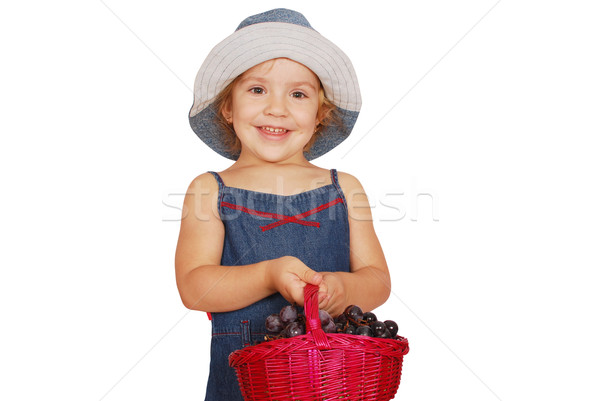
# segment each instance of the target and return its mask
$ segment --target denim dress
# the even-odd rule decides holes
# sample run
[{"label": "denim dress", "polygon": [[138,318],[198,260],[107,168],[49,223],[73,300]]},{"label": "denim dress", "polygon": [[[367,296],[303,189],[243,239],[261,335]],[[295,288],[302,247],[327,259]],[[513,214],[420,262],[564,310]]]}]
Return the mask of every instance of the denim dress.
[{"label": "denim dress", "polygon": [[[297,257],[309,267],[320,272],[350,271],[349,232],[347,204],[339,184],[336,170],[331,169],[331,184],[297,194],[286,196],[248,190],[226,186],[218,173],[211,172],[219,184],[219,213],[225,228],[224,245],[221,266],[245,265],[289,255]],[[282,307],[289,304],[278,292],[238,311],[212,313],[212,330],[210,370],[205,401],[243,401],[235,371],[228,363],[228,357],[231,352],[264,340],[266,332],[265,320],[268,315],[279,312]]]}]

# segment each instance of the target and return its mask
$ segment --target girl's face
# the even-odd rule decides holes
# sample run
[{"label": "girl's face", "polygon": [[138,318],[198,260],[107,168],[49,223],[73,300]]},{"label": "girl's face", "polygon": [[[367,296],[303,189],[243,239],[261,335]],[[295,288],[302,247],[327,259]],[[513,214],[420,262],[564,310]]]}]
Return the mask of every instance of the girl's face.
[{"label": "girl's face", "polygon": [[250,157],[271,162],[290,161],[291,159],[303,157],[303,149],[314,133],[318,123],[317,114],[319,103],[319,80],[313,72],[302,64],[283,58],[279,58],[261,63],[246,71],[235,84],[232,90],[230,107],[223,109],[223,116],[231,123],[242,145],[240,159]]}]

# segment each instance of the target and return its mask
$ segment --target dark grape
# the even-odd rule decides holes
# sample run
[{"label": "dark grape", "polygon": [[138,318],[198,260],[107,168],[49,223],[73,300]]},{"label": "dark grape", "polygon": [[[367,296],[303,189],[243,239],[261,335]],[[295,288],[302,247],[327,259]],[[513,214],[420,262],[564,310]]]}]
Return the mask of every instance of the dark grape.
[{"label": "dark grape", "polygon": [[295,321],[298,317],[298,313],[295,307],[291,305],[287,305],[281,309],[280,314],[279,314],[282,322],[286,325],[290,323]]},{"label": "dark grape", "polygon": [[329,324],[331,321],[333,324],[333,320],[332,318],[328,312],[324,310],[319,310],[319,316],[321,324],[321,325],[323,328]]},{"label": "dark grape", "polygon": [[333,320],[330,320],[327,325],[321,327],[325,333],[335,333],[336,331],[336,322],[335,324]]},{"label": "dark grape", "polygon": [[363,314],[363,320],[370,324],[371,323],[377,321],[377,319],[376,315],[372,312],[367,312]]},{"label": "dark grape", "polygon": [[337,323],[339,323],[345,325],[347,321],[347,318],[345,314],[340,314],[333,320]]},{"label": "dark grape", "polygon": [[348,334],[356,334],[357,329],[356,326],[350,325],[349,325],[346,330],[345,333]]},{"label": "dark grape", "polygon": [[355,334],[365,336],[373,336],[373,333],[370,327],[368,326],[359,326],[357,329]]},{"label": "dark grape", "polygon": [[277,334],[281,332],[284,328],[284,325],[281,319],[279,314],[271,314],[266,318],[265,325],[268,332],[273,334]]},{"label": "dark grape", "polygon": [[290,338],[296,336],[305,334],[305,330],[303,326],[298,322],[290,322],[285,328],[283,332],[284,337]]},{"label": "dark grape", "polygon": [[336,332],[340,332],[340,333],[345,331],[345,324],[339,323],[335,323],[336,328]]},{"label": "dark grape", "polygon": [[398,326],[395,321],[391,320],[387,320],[384,322],[390,333],[392,338],[395,338],[398,332]]},{"label": "dark grape", "polygon": [[379,337],[385,332],[386,328],[386,326],[384,322],[378,321],[374,321],[376,322],[371,323],[370,327],[375,337]]},{"label": "dark grape", "polygon": [[389,330],[388,328],[387,330],[387,326],[383,334],[378,337],[383,338],[392,338],[391,334]]},{"label": "dark grape", "polygon": [[355,305],[350,305],[345,309],[344,313],[347,317],[347,318],[351,319],[355,321],[359,321],[362,320],[363,316],[363,312],[362,312],[361,308]]}]

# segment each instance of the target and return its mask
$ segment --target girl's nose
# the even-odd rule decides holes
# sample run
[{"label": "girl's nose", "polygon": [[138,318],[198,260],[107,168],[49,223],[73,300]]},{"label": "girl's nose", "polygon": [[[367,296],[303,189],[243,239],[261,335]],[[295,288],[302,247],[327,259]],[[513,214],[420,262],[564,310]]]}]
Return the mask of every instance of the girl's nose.
[{"label": "girl's nose", "polygon": [[284,96],[280,95],[271,95],[268,100],[267,104],[265,108],[265,114],[274,116],[279,117],[286,116],[288,112],[287,107],[285,100],[286,100]]}]

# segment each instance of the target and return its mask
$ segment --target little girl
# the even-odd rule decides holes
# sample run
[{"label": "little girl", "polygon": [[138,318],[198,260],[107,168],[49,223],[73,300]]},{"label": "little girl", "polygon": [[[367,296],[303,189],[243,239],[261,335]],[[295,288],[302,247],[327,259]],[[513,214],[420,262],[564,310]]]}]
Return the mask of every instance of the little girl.
[{"label": "little girl", "polygon": [[193,105],[189,115],[192,129],[212,149],[235,162],[224,171],[201,174],[192,181],[186,194],[175,261],[177,284],[183,303],[187,308],[209,312],[212,317],[211,359],[206,401],[243,401],[234,371],[228,364],[228,354],[265,338],[265,318],[290,303],[303,305],[303,288],[308,282],[319,286],[319,307],[336,317],[347,305],[355,304],[368,311],[384,303],[390,294],[390,280],[387,265],[373,227],[368,200],[358,180],[351,175],[317,167],[309,161],[331,150],[348,136],[357,118],[361,103],[359,88],[352,65],[343,52],[313,29],[301,13],[285,9],[276,9],[244,19],[235,32],[211,51],[196,77]]}]

